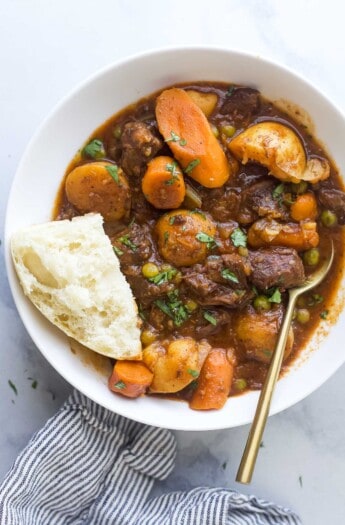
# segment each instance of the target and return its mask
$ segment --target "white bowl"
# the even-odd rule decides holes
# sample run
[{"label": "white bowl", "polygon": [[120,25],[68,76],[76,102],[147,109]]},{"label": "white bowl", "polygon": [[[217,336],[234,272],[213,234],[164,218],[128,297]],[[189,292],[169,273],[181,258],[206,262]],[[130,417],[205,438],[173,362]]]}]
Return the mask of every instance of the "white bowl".
[{"label": "white bowl", "polygon": [[[160,88],[184,81],[213,80],[255,86],[269,99],[287,99],[302,106],[311,116],[316,126],[316,134],[322,141],[340,169],[345,168],[345,119],[337,108],[323,95],[305,80],[282,66],[241,52],[209,48],[176,48],[145,53],[112,65],[92,76],[62,101],[44,122],[29,144],[15,176],[8,204],[5,237],[8,278],[19,313],[34,342],[53,367],[73,386],[104,407],[135,420],[155,426],[184,430],[207,430],[233,427],[251,422],[258,397],[258,392],[251,392],[239,397],[230,398],[223,410],[204,413],[190,410],[186,403],[148,397],[130,400],[112,394],[107,387],[107,379],[82,363],[80,359],[71,352],[65,335],[49,323],[24,296],[15,274],[10,255],[9,242],[12,232],[23,226],[50,220],[53,204],[66,167],[79,147],[96,128],[117,111]],[[278,382],[270,414],[281,411],[304,398],[328,379],[345,362],[345,354],[342,343],[345,324],[345,313],[343,309],[336,325],[332,326],[327,337],[323,337],[325,324],[314,336],[308,348],[294,364],[288,374]],[[338,295],[338,307],[344,299],[344,280],[342,290]]]}]

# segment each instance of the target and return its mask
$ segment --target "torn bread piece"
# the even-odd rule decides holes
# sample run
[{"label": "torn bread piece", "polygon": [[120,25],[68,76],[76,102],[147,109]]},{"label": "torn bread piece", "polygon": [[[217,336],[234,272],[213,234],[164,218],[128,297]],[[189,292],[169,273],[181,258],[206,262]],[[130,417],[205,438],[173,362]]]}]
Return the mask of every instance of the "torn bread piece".
[{"label": "torn bread piece", "polygon": [[88,214],[71,220],[54,221],[21,229],[12,236],[11,247],[14,265],[24,292],[43,315],[70,337],[96,352],[115,359],[141,359],[140,324],[137,307],[129,285],[120,270],[120,266],[109,239],[103,231],[103,217],[99,214]]}]

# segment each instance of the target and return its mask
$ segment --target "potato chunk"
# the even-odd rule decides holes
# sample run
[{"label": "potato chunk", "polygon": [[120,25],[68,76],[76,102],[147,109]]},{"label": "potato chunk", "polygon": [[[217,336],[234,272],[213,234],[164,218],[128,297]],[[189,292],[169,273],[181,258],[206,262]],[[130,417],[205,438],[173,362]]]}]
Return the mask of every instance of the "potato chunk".
[{"label": "potato chunk", "polygon": [[153,380],[150,386],[150,392],[155,393],[174,393],[180,391],[193,381],[199,374],[203,363],[211,346],[205,341],[197,342],[190,337],[186,337],[172,341],[154,342],[143,350],[143,360],[145,364],[153,373]]},{"label": "potato chunk", "polygon": [[[276,345],[279,331],[283,315],[283,309],[281,305],[277,305],[268,311],[262,312],[258,312],[251,305],[237,314],[234,324],[234,328],[236,336],[242,349],[248,358],[253,359],[268,364],[270,361]],[[292,328],[290,329],[284,355],[285,360],[291,352],[294,340],[294,336]]]},{"label": "potato chunk", "polygon": [[206,257],[210,249],[215,246],[214,237],[216,230],[214,222],[203,213],[199,213],[187,210],[176,210],[161,216],[156,225],[156,232],[158,239],[158,249],[161,256],[167,261],[175,266],[189,266],[203,261]]},{"label": "potato chunk", "polygon": [[207,118],[211,115],[215,108],[217,104],[218,98],[215,93],[206,93],[195,90],[186,90],[186,92],[193,101],[201,110]]},{"label": "potato chunk", "polygon": [[325,159],[311,158],[307,161],[306,155],[303,144],[295,132],[290,128],[277,122],[266,121],[256,124],[250,127],[238,135],[230,142],[228,146],[233,155],[244,164],[251,161],[261,164],[269,169],[270,174],[283,181],[297,183],[301,180],[305,180],[311,183],[315,183],[329,177],[330,171],[329,163]]},{"label": "potato chunk", "polygon": [[113,221],[121,219],[129,213],[131,201],[131,197],[129,185],[126,177],[121,168],[109,162],[90,162],[74,168],[68,175],[65,184],[65,189],[68,200],[81,212],[97,212],[103,215],[105,221]]}]

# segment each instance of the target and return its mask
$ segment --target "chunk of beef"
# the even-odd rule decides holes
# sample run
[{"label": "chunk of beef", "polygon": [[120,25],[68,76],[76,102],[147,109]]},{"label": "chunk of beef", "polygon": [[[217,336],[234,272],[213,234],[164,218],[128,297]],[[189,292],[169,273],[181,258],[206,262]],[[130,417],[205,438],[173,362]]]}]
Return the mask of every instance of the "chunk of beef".
[{"label": "chunk of beef", "polygon": [[151,255],[153,251],[153,241],[150,233],[150,229],[149,225],[138,225],[137,223],[133,223],[130,227],[111,236],[111,241],[116,251],[120,254],[119,257],[122,270],[123,269],[131,265],[138,265],[146,261]]},{"label": "chunk of beef", "polygon": [[175,288],[175,285],[170,281],[163,282],[158,285],[151,282],[143,276],[141,268],[142,266],[133,265],[127,266],[122,267],[122,272],[124,273],[136,299],[138,301],[145,307],[151,304],[155,300],[166,295]]},{"label": "chunk of beef", "polygon": [[238,87],[233,90],[226,99],[220,111],[224,115],[229,116],[232,122],[238,127],[242,127],[247,124],[252,117],[260,111],[260,94],[258,90],[252,88],[242,87]]},{"label": "chunk of beef", "polygon": [[245,224],[249,224],[261,217],[267,217],[276,219],[289,220],[289,215],[288,210],[285,205],[273,197],[273,193],[276,183],[272,180],[262,180],[245,189],[241,195],[241,204],[238,215],[238,222]]},{"label": "chunk of beef", "polygon": [[345,194],[342,190],[330,189],[323,188],[318,191],[318,198],[322,206],[334,212],[337,216],[339,224],[345,224]]},{"label": "chunk of beef", "polygon": [[272,287],[278,287],[283,290],[301,285],[305,280],[305,276],[304,267],[301,259],[295,249],[283,247],[273,247],[256,250],[249,253],[249,258],[252,270],[251,274],[249,278],[253,285],[262,290],[266,290]]},{"label": "chunk of beef", "polygon": [[237,220],[237,216],[239,211],[241,201],[240,192],[240,188],[221,188],[213,190],[208,189],[208,193],[203,199],[203,209],[212,213],[212,217],[217,221],[224,222],[231,220]]},{"label": "chunk of beef", "polygon": [[224,325],[228,324],[231,320],[231,313],[227,310],[223,308],[218,307],[207,311],[215,320],[214,324],[207,321],[204,316],[205,310],[199,312],[199,318],[195,328],[195,333],[196,339],[202,339],[217,334],[221,330]]},{"label": "chunk of beef", "polygon": [[149,160],[151,160],[162,147],[163,143],[161,139],[156,136],[149,125],[144,122],[133,121],[135,122],[127,122],[124,126],[120,141],[121,139],[122,154],[120,163],[124,171],[129,175],[134,175],[139,176],[142,170],[146,165]]},{"label": "chunk of beef", "polygon": [[209,257],[204,265],[197,264],[190,268],[184,269],[183,282],[198,303],[202,305],[220,305],[232,308],[240,307],[248,302],[253,297],[253,292],[248,289],[247,279],[247,275],[250,271],[245,259],[236,254],[226,254],[216,258]]}]

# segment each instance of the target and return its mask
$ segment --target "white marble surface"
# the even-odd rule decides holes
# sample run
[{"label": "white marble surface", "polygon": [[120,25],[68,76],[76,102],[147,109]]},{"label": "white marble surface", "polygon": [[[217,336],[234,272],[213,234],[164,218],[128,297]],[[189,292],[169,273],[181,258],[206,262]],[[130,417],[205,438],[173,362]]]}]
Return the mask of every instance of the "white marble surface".
[{"label": "white marble surface", "polygon": [[[284,2],[269,0],[197,0],[164,2],[157,0],[112,0],[95,2],[88,0],[49,2],[34,0],[3,0],[0,4],[0,185],[0,223],[3,230],[7,197],[17,164],[30,137],[40,122],[62,96],[87,76],[108,63],[138,51],[165,46],[188,44],[216,45],[242,49],[278,60],[305,75],[345,110],[345,57],[343,41],[345,9],[338,0],[291,0]],[[326,384],[304,401],[269,420],[253,483],[248,489],[235,484],[234,477],[248,428],[202,433],[178,433],[179,455],[174,475],[154,490],[183,489],[198,485],[222,486],[245,490],[290,506],[300,513],[306,525],[324,525],[330,523],[345,523],[345,500],[344,495],[345,473],[345,370],[343,366]],[[26,332],[15,309],[6,277],[2,249],[0,245],[0,321],[1,325],[0,406],[0,479],[5,474],[18,453],[32,435],[60,405],[71,389],[43,359]],[[8,379],[16,385],[18,396],[10,389]],[[37,388],[32,388],[33,381],[37,381]]]}]

